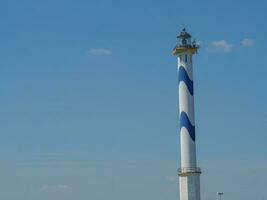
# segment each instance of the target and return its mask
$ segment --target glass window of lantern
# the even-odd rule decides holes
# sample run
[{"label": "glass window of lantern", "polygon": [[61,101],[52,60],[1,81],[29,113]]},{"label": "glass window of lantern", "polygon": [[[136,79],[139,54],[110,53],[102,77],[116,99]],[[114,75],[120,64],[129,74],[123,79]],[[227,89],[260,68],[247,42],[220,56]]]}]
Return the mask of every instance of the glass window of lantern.
[{"label": "glass window of lantern", "polygon": [[191,38],[187,38],[187,44],[190,45],[191,45]]}]

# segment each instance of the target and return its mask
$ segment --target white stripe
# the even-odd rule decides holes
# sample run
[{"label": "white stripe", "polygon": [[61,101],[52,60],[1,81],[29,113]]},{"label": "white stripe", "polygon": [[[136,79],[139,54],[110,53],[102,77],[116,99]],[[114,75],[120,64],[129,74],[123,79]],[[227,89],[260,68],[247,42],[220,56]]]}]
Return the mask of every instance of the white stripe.
[{"label": "white stripe", "polygon": [[196,152],[195,143],[191,138],[187,129],[183,127],[182,126],[180,135],[181,139],[181,167],[196,167]]}]

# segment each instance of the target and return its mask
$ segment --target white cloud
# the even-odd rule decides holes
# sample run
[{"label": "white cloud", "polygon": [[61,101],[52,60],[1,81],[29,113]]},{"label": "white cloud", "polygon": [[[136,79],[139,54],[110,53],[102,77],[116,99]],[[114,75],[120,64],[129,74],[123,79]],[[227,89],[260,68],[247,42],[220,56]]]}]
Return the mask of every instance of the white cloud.
[{"label": "white cloud", "polygon": [[242,40],[241,43],[242,46],[246,47],[254,45],[254,40],[252,39],[246,38]]},{"label": "white cloud", "polygon": [[52,192],[51,193],[66,192],[72,190],[72,187],[71,187],[67,185],[63,185],[59,184],[60,185],[46,185],[42,186],[40,190],[44,192],[50,192],[48,193]]},{"label": "white cloud", "polygon": [[225,40],[217,40],[219,41],[215,41],[211,42],[212,48],[213,51],[217,51],[226,52],[226,53],[231,51],[233,46],[233,45]]},{"label": "white cloud", "polygon": [[112,51],[108,49],[102,48],[94,48],[89,50],[89,54],[99,56],[108,56],[112,54]]},{"label": "white cloud", "polygon": [[166,176],[166,179],[171,182],[177,182],[178,178],[177,176]]}]

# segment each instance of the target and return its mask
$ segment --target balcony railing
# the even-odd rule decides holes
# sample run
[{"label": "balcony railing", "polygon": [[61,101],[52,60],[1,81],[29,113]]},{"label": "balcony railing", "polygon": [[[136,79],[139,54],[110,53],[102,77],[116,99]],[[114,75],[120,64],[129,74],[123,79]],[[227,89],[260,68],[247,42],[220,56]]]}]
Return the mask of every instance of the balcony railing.
[{"label": "balcony railing", "polygon": [[179,168],[178,170],[178,174],[186,174],[195,173],[200,174],[201,172],[201,168],[197,167],[186,167],[182,168]]}]

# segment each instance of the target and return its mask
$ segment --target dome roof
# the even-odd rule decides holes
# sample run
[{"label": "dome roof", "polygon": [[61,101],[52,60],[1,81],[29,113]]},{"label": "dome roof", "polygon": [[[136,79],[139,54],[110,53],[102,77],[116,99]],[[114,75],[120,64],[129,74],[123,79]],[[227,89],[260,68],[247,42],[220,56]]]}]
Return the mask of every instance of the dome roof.
[{"label": "dome roof", "polygon": [[182,38],[186,39],[191,38],[191,35],[187,32],[186,31],[185,27],[180,33],[181,34],[176,37],[179,38],[184,39]]}]

